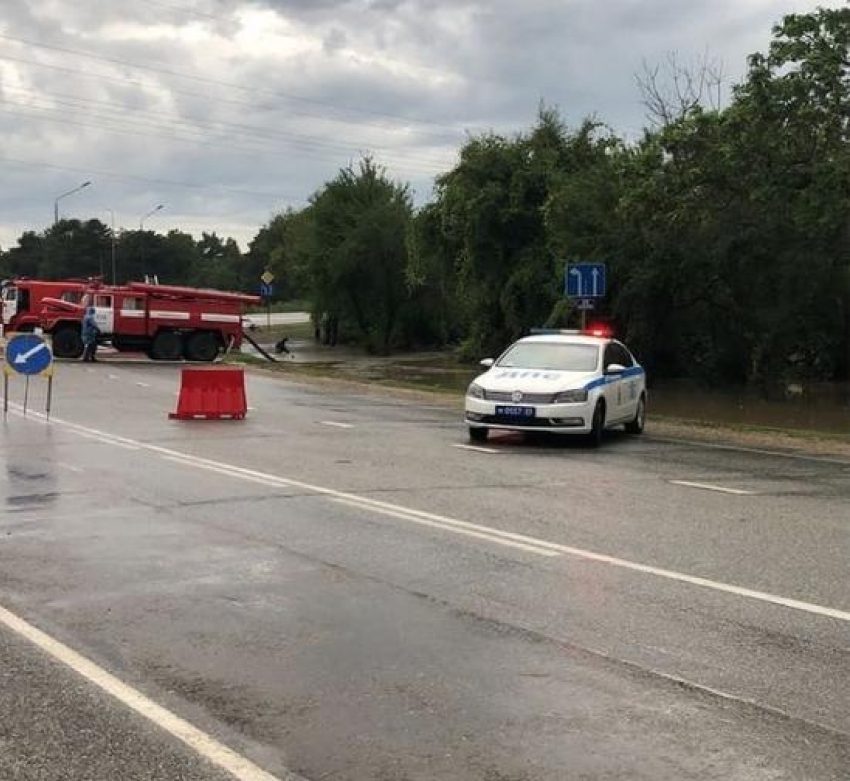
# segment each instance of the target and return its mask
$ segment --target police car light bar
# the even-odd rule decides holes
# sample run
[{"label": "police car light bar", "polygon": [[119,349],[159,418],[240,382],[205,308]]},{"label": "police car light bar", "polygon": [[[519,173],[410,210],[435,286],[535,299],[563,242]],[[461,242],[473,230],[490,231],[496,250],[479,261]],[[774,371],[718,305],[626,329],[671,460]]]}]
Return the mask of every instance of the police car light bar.
[{"label": "police car light bar", "polygon": [[597,324],[590,324],[582,333],[586,335],[603,338],[609,338],[613,337],[613,330],[610,325],[603,323]]},{"label": "police car light bar", "polygon": [[613,337],[613,329],[605,323],[593,324],[582,330],[576,329],[557,329],[535,328],[530,329],[530,335],[577,335],[590,336],[602,338],[609,338]]}]

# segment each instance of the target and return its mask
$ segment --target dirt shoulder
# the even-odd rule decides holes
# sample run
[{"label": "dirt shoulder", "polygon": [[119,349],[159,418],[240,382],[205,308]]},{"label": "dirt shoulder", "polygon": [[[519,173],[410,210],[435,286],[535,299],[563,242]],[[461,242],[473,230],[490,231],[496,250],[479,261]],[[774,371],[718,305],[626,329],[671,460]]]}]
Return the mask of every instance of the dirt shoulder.
[{"label": "dirt shoulder", "polygon": [[[652,438],[699,442],[720,447],[728,446],[785,452],[786,453],[847,459],[850,464],[850,434],[838,433],[831,435],[826,433],[795,430],[784,430],[754,426],[731,426],[705,421],[687,420],[650,414],[645,432]],[[276,378],[289,383],[373,396],[388,397],[429,406],[437,406],[457,411],[460,429],[464,398],[459,393],[408,385],[395,381],[361,381],[348,378],[329,376],[329,368],[292,364],[285,364],[272,369],[253,362],[247,362],[249,372]]]}]

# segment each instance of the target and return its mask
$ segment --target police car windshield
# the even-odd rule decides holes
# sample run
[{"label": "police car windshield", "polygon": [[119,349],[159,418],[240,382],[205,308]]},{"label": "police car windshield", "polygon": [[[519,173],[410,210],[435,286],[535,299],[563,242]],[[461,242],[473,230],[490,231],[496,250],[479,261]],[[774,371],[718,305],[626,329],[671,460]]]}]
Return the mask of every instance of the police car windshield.
[{"label": "police car windshield", "polygon": [[548,370],[578,372],[591,372],[597,369],[599,349],[597,345],[583,344],[535,342],[517,343],[507,351],[498,362],[498,366],[504,368]]}]

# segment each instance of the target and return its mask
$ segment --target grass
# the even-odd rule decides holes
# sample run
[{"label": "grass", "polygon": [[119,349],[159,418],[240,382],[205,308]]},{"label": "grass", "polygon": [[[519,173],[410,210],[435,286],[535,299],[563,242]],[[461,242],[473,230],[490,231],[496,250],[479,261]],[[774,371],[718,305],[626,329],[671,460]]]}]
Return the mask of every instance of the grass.
[{"label": "grass", "polygon": [[715,421],[702,418],[683,418],[677,415],[666,415],[662,413],[654,413],[653,417],[658,420],[678,426],[699,428],[703,429],[732,431],[747,434],[780,435],[784,437],[808,440],[815,439],[845,444],[850,443],[850,433],[802,428],[781,428],[773,426],[725,421]]},{"label": "grass", "polygon": [[269,328],[258,321],[259,329],[248,332],[251,337],[260,344],[266,344],[275,343],[285,336],[291,339],[313,339],[314,335],[314,329],[311,323],[273,325]]},{"label": "grass", "polygon": [[[281,313],[310,312],[312,305],[309,301],[301,299],[292,299],[294,300],[272,302],[271,309],[272,313]],[[267,306],[264,305],[260,306],[246,307],[246,314],[262,314],[268,311]]]}]

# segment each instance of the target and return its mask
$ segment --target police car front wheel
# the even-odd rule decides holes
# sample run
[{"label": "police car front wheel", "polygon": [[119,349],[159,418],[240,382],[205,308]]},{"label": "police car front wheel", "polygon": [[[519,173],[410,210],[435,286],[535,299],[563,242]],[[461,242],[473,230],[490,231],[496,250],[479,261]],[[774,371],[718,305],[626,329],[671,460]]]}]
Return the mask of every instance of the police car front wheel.
[{"label": "police car front wheel", "polygon": [[638,435],[643,433],[645,423],[646,411],[646,400],[644,395],[641,395],[636,411],[635,418],[625,425],[625,429],[628,433]]},{"label": "police car front wheel", "polygon": [[605,426],[605,406],[603,402],[599,401],[596,406],[593,414],[591,430],[588,436],[588,442],[593,447],[599,447],[602,443]]}]

